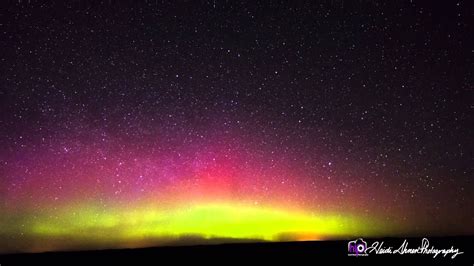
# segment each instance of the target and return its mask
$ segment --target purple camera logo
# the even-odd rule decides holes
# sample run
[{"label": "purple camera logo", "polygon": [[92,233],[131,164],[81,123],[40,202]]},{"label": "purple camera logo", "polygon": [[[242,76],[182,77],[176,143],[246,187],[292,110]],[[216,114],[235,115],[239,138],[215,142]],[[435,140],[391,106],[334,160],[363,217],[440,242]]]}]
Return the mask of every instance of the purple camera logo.
[{"label": "purple camera logo", "polygon": [[367,243],[361,238],[359,238],[359,239],[351,241],[348,242],[348,255],[351,256],[367,256],[368,254],[366,253],[367,247]]}]

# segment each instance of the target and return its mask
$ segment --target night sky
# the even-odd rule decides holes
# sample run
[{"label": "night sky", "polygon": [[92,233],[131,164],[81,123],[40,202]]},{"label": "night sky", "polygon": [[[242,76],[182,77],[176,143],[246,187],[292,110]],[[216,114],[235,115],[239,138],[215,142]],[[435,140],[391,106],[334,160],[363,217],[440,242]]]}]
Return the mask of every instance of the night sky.
[{"label": "night sky", "polygon": [[39,4],[33,0],[0,5],[0,252],[154,246],[180,241],[317,240],[351,237],[461,235],[474,234],[473,137],[473,8],[467,2],[447,1],[443,4],[415,1],[384,3],[373,1],[244,2],[215,0],[207,2],[189,1],[154,2],[127,4],[116,1]]}]

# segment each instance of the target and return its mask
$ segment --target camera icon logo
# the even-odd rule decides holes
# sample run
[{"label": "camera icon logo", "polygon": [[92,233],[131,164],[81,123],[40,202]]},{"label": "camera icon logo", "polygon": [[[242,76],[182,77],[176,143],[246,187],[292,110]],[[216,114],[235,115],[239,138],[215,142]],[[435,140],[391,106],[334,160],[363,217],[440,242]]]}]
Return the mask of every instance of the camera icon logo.
[{"label": "camera icon logo", "polygon": [[362,238],[358,238],[358,239],[351,241],[348,242],[348,255],[351,256],[365,256],[369,255],[366,253],[367,248],[367,244]]}]

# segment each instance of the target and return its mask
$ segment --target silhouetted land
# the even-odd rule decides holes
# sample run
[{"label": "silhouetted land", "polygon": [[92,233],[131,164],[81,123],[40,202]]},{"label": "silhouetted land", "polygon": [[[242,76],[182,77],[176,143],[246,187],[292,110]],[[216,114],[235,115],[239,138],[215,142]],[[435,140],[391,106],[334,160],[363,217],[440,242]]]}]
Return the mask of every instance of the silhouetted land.
[{"label": "silhouetted land", "polygon": [[[358,257],[348,256],[347,245],[347,240],[328,241],[286,242],[244,243],[157,247],[151,248],[103,250],[97,251],[80,251],[8,254],[0,255],[0,262],[2,266],[22,264],[37,265],[50,265],[54,264],[71,265],[89,265],[103,263],[110,265],[124,264],[131,265],[171,265],[178,262],[205,263],[218,263],[223,266],[238,263],[244,265],[249,265],[257,260],[265,261],[267,266],[269,262],[283,262],[287,261],[294,265],[300,264],[317,265],[328,265],[328,261],[343,261],[350,264],[365,264],[373,261],[394,263],[403,262],[423,263],[414,265],[451,264],[473,265],[474,236],[463,236],[461,237],[429,237],[429,245],[439,249],[457,248],[464,253],[451,260],[451,253],[444,258],[442,254],[435,258],[431,255],[410,254],[400,255],[375,254],[371,253],[365,257]],[[375,241],[383,241],[385,247],[392,246],[399,249],[405,238],[382,238],[380,239],[365,239],[369,246]],[[407,238],[410,248],[421,246],[422,238]]]}]

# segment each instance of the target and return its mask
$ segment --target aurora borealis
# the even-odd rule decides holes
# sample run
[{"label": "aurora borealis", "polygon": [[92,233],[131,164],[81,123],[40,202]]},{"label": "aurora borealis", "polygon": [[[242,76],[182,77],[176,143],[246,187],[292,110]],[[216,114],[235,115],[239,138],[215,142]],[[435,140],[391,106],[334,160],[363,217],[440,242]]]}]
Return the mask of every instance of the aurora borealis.
[{"label": "aurora borealis", "polygon": [[[85,131],[74,137],[68,136],[55,148],[40,154],[32,153],[33,158],[24,158],[19,166],[11,166],[6,170],[9,177],[28,176],[21,185],[13,182],[9,191],[4,198],[6,205],[5,212],[12,215],[3,221],[7,233],[12,231],[40,238],[69,239],[65,246],[73,250],[85,242],[94,247],[127,247],[133,243],[138,246],[154,244],[170,243],[183,237],[211,238],[262,240],[314,240],[346,237],[354,234],[373,235],[384,234],[397,224],[387,216],[376,216],[361,212],[356,203],[344,202],[341,196],[339,202],[330,202],[340,197],[330,194],[335,190],[340,195],[345,195],[327,181],[306,188],[315,172],[309,175],[296,170],[301,167],[298,162],[289,163],[285,156],[277,155],[273,152],[266,152],[256,144],[247,144],[237,137],[228,137],[224,140],[211,136],[232,134],[209,129],[210,138],[203,141],[200,135],[187,138],[188,144],[180,148],[172,143],[166,153],[165,145],[157,140],[147,140],[146,145],[117,140],[109,136],[108,141],[87,139],[95,132]],[[43,243],[39,247],[33,246],[33,252],[55,247]],[[282,150],[278,154],[288,154]],[[23,155],[31,153],[24,151]]]},{"label": "aurora borealis", "polygon": [[294,5],[215,1],[172,3],[104,3],[42,4],[21,1],[3,8],[0,105],[0,253],[112,248],[243,241],[288,241],[342,239],[357,237],[473,235],[472,133],[472,52],[467,43],[473,26],[466,22],[469,11],[460,4],[449,3],[447,7],[424,7],[412,2],[379,5],[371,2],[340,5],[337,1],[318,4],[298,3]]}]

